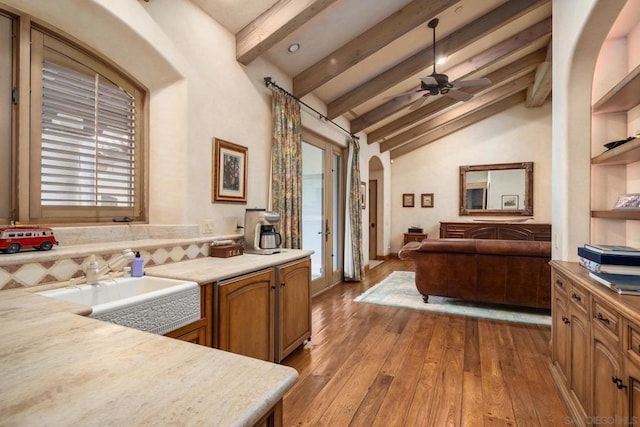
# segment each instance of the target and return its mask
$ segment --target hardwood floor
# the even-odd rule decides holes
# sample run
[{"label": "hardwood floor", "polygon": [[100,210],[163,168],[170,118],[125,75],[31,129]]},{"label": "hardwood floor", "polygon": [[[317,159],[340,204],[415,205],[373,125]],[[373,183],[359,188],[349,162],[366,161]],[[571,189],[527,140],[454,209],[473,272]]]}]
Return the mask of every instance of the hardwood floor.
[{"label": "hardwood floor", "polygon": [[313,331],[312,340],[292,353],[283,363],[298,370],[300,378],[284,399],[284,426],[290,426],[513,426],[564,426],[567,412],[553,384],[547,367],[550,361],[550,328],[446,315],[401,308],[353,302],[354,298],[395,270],[414,270],[411,261],[388,260],[368,272],[362,283],[342,283],[313,299]]}]

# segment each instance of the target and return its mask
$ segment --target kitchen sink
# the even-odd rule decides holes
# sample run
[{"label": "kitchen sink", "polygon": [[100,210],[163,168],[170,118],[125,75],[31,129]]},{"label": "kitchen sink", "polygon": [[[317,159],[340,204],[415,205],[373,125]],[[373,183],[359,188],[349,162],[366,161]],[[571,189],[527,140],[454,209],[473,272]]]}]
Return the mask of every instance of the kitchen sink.
[{"label": "kitchen sink", "polygon": [[201,319],[200,291],[199,285],[195,282],[149,276],[141,277],[125,277],[105,279],[94,285],[79,285],[39,292],[40,295],[89,306],[93,309],[89,317],[157,334],[165,334],[195,321]]}]

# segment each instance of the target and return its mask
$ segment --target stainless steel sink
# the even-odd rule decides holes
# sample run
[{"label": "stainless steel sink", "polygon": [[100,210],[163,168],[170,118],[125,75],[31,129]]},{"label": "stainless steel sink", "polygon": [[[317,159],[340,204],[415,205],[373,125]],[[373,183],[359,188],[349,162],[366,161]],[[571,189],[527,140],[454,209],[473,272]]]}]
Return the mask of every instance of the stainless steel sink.
[{"label": "stainless steel sink", "polygon": [[200,289],[196,282],[147,276],[137,278],[119,278],[105,279],[94,285],[81,285],[39,292],[40,295],[89,306],[93,309],[90,317],[157,334],[164,334],[200,319],[201,315],[200,296]]}]

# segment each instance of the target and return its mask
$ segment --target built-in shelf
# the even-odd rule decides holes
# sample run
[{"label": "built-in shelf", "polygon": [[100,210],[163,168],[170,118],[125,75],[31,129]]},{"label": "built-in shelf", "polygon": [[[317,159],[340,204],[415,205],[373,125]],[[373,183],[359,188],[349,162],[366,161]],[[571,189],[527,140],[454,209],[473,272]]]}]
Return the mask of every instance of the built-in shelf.
[{"label": "built-in shelf", "polygon": [[604,152],[592,158],[591,164],[606,165],[616,165],[629,164],[640,161],[640,138],[637,138],[624,144]]},{"label": "built-in shelf", "polygon": [[621,81],[609,91],[592,106],[592,113],[602,113],[625,112],[639,104],[640,104],[640,65],[633,70]]},{"label": "built-in shelf", "polygon": [[622,220],[640,220],[640,211],[630,210],[595,210],[591,212],[592,219],[593,218],[615,219]]}]

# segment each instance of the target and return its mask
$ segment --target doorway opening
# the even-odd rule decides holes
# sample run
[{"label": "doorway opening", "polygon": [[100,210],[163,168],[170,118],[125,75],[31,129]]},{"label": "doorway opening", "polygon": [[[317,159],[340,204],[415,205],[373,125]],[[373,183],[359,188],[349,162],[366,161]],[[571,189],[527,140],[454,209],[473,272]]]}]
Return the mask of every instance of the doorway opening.
[{"label": "doorway opening", "polygon": [[366,205],[364,214],[368,221],[368,263],[370,269],[380,264],[384,259],[383,231],[384,217],[383,202],[384,198],[384,170],[382,162],[377,156],[372,156],[369,161],[368,203]]}]

